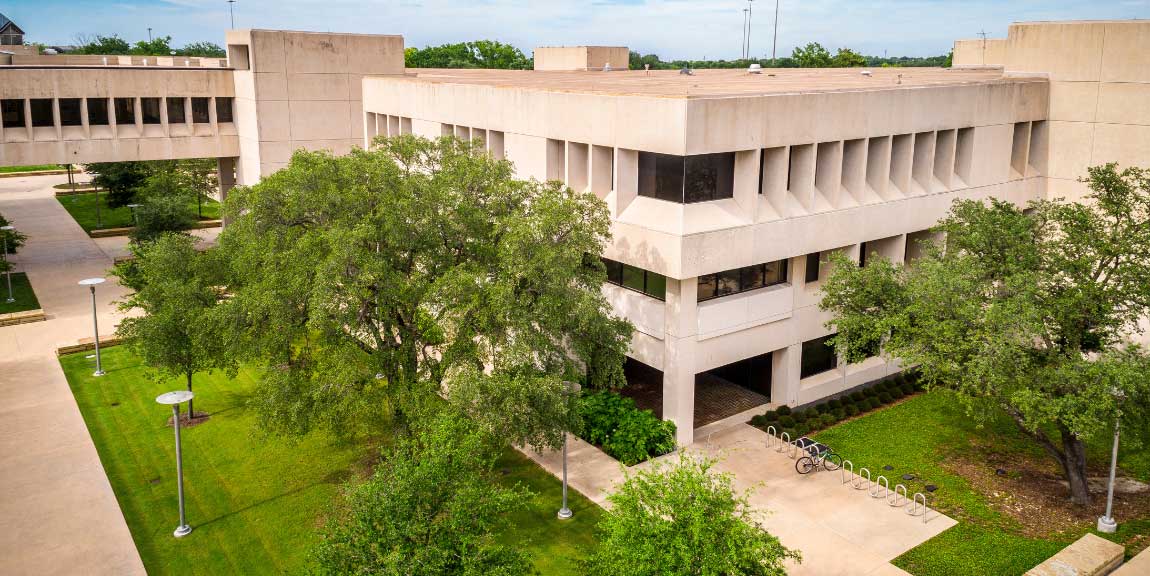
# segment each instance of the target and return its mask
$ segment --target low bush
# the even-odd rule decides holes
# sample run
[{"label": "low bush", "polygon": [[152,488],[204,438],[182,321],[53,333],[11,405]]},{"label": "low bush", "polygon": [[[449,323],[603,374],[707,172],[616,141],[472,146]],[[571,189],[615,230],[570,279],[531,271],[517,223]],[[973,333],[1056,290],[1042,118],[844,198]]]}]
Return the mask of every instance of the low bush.
[{"label": "low bush", "polygon": [[783,434],[787,434],[789,438],[794,439],[798,437],[794,428],[785,428],[779,431],[779,437],[781,438]]},{"label": "low bush", "polygon": [[840,407],[835,409],[832,413],[836,418],[838,420],[843,420],[846,416],[846,411],[845,407]]},{"label": "low bush", "polygon": [[793,412],[791,416],[796,423],[801,423],[806,421],[808,417],[807,411],[803,410],[797,410]]},{"label": "low bush", "polygon": [[829,401],[827,404],[832,412],[835,410],[840,409],[843,405],[842,400],[836,398]]},{"label": "low bush", "polygon": [[878,400],[883,404],[889,404],[893,399],[890,393],[884,390],[878,394]]},{"label": "low bush", "polygon": [[900,388],[903,394],[908,396],[913,394],[916,390],[914,385],[908,382],[901,385]]},{"label": "low bush", "polygon": [[858,407],[855,403],[851,403],[844,406],[845,415],[848,417],[852,417],[857,415],[860,411]]},{"label": "low bush", "polygon": [[789,415],[779,416],[779,426],[785,429],[789,428],[793,428],[796,422],[792,416]]},{"label": "low bush", "polygon": [[878,395],[878,391],[875,387],[870,387],[863,391],[864,398],[873,398]]},{"label": "low bush", "polygon": [[765,415],[753,415],[750,420],[750,425],[758,427],[764,427],[768,425],[768,421],[765,417]]},{"label": "low bush", "polygon": [[604,451],[625,465],[633,465],[653,457],[671,452],[675,449],[675,424],[669,421],[660,420],[649,410],[640,410],[635,407],[633,400],[612,391],[586,393],[581,399],[580,410],[584,423],[580,437],[593,444],[601,446]]},{"label": "low bush", "polygon": [[783,405],[777,409],[777,413],[780,417],[783,416],[790,415],[792,412],[791,407]]},{"label": "low bush", "polygon": [[835,415],[831,413],[827,413],[822,415],[820,419],[821,427],[826,428],[832,426],[837,423],[839,419]]},{"label": "low bush", "polygon": [[768,422],[773,422],[778,420],[779,416],[778,412],[775,410],[768,410],[763,416],[764,420]]},{"label": "low bush", "polygon": [[856,391],[851,393],[848,398],[851,403],[859,404],[857,403],[861,402],[865,397],[862,391]]},{"label": "low bush", "polygon": [[795,425],[794,430],[794,435],[791,436],[792,440],[805,435],[810,431],[810,427],[805,423],[800,423]]},{"label": "low bush", "polygon": [[819,415],[824,414],[828,411],[829,407],[828,407],[827,403],[817,404],[814,408]]},{"label": "low bush", "polygon": [[890,392],[891,397],[895,400],[902,399],[905,395],[901,388],[895,386]]},{"label": "low bush", "polygon": [[873,410],[878,408],[882,405],[877,397],[871,397],[866,400],[868,407],[868,409]]}]

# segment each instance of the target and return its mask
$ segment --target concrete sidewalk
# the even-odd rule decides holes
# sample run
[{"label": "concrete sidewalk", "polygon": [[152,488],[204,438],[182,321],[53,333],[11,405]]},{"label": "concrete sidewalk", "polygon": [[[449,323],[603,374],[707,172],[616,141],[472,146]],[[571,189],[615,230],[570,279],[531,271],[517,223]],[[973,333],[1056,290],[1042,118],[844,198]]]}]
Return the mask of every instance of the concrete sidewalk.
[{"label": "concrete sidewalk", "polygon": [[[67,181],[63,175],[0,179],[0,210],[29,240],[14,260],[17,271],[26,271],[48,321],[0,328],[0,556],[5,574],[145,574],[144,568],[89,434],[53,350],[92,335],[91,301],[88,290],[76,284],[83,277],[106,276],[112,260],[85,234],[54,198],[52,185]],[[101,333],[110,335],[118,318],[112,302],[124,293],[111,279],[96,289]]]}]

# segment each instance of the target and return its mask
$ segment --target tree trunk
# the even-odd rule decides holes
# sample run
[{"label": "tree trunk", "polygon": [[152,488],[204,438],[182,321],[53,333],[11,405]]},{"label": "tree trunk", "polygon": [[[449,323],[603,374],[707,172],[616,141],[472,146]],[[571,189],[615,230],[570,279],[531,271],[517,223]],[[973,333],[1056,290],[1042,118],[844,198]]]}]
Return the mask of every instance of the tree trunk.
[{"label": "tree trunk", "polygon": [[[186,373],[187,383],[187,390],[192,393],[192,379],[193,375],[191,371]],[[188,410],[189,418],[190,422],[195,416],[193,400],[189,400],[189,406]]]},{"label": "tree trunk", "polygon": [[1062,463],[1064,473],[1069,483],[1072,502],[1077,505],[1086,506],[1090,504],[1090,496],[1087,484],[1085,447],[1083,442],[1064,427],[1060,426],[1059,430],[1062,442],[1064,457]]}]

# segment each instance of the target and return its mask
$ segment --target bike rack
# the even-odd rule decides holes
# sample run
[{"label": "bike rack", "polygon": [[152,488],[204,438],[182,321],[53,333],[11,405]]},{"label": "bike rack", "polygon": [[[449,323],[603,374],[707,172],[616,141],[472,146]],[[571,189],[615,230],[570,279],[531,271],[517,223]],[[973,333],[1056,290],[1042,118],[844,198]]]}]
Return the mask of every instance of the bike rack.
[{"label": "bike rack", "polygon": [[788,449],[788,455],[791,459],[796,460],[802,455],[807,454],[806,450],[799,447],[798,443],[798,439],[790,442]]},{"label": "bike rack", "polygon": [[766,445],[768,448],[772,445],[773,441],[776,437],[777,431],[774,426],[768,426],[766,430],[768,437]]},{"label": "bike rack", "polygon": [[919,497],[922,497],[922,501],[923,513],[922,511],[923,522],[926,523],[928,510],[927,503],[927,498],[925,494],[921,493],[916,493],[913,498],[911,507],[909,508],[908,513],[913,516],[917,514],[918,510],[918,501]]},{"label": "bike rack", "polygon": [[781,453],[785,451],[790,442],[790,435],[786,432],[782,432],[779,438],[783,443],[782,443],[777,447],[776,452]]},{"label": "bike rack", "polygon": [[[907,488],[901,484],[897,484],[890,497],[889,505],[893,507],[905,507],[909,502],[907,495]],[[900,494],[902,499],[900,501]],[[899,491],[901,488],[901,494]]]},{"label": "bike rack", "polygon": [[[849,482],[853,481],[854,475],[855,477],[853,462],[844,459],[840,468],[840,476],[841,484],[846,484]],[[846,476],[846,470],[849,465],[851,475],[849,479]]]},{"label": "bike rack", "polygon": [[[890,493],[889,482],[884,475],[879,475],[870,491],[870,495],[874,498],[886,498]],[[879,488],[882,487],[881,496]]]},{"label": "bike rack", "polygon": [[[852,485],[857,490],[869,489],[872,483],[870,470],[864,467],[859,470],[859,473]],[[862,484],[862,479],[865,472],[866,484]]]}]

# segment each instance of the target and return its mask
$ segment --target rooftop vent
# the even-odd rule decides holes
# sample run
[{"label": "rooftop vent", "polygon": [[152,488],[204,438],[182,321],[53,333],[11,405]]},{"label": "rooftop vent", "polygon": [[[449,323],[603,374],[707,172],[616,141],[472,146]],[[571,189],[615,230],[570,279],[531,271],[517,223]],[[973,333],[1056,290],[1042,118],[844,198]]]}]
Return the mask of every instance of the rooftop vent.
[{"label": "rooftop vent", "polygon": [[860,74],[866,77],[870,77],[872,76],[872,72],[868,70],[863,70]]},{"label": "rooftop vent", "polygon": [[762,68],[759,63],[751,63],[747,71],[750,74],[762,74]]},{"label": "rooftop vent", "polygon": [[692,71],[688,66],[684,66],[679,72],[680,75],[693,75]]}]

